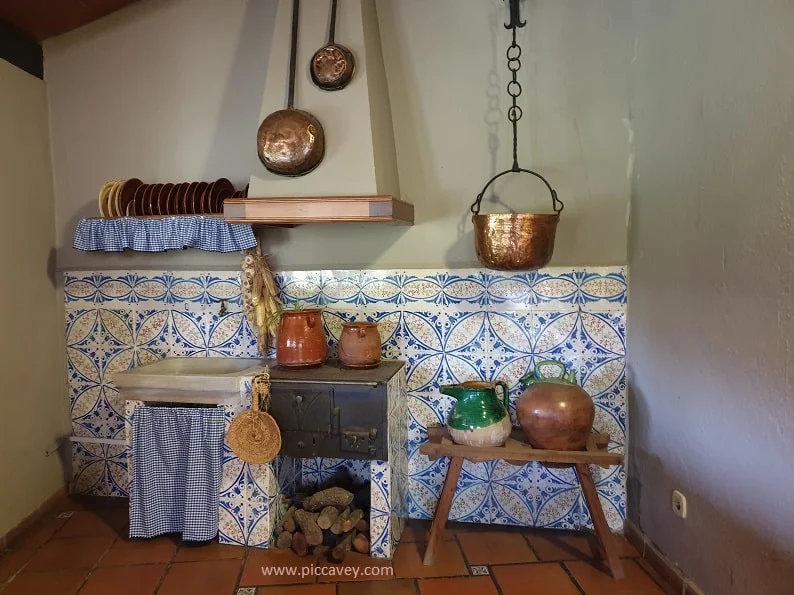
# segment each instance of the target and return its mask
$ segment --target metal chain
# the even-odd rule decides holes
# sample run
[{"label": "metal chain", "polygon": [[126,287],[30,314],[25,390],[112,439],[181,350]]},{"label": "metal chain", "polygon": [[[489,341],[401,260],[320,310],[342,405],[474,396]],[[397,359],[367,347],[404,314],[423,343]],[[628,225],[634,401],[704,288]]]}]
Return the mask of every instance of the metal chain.
[{"label": "metal chain", "polygon": [[512,41],[506,50],[507,66],[511,73],[511,79],[507,85],[507,92],[513,101],[507,113],[508,119],[512,125],[513,141],[513,161],[512,168],[495,175],[489,180],[470,207],[470,211],[475,216],[479,214],[481,204],[486,191],[491,184],[508,173],[519,172],[531,174],[543,182],[551,194],[554,212],[558,214],[562,212],[564,204],[558,197],[556,192],[545,178],[537,172],[519,167],[518,160],[517,124],[524,114],[517,102],[522,93],[522,87],[518,80],[518,72],[521,67],[521,59],[522,51],[517,42],[517,29],[525,26],[527,22],[520,19],[520,0],[507,0],[509,5],[510,22],[504,27],[512,30]]},{"label": "metal chain", "polygon": [[517,43],[515,26],[512,30],[512,43],[507,49],[506,53],[507,61],[507,66],[513,76],[507,85],[507,92],[512,99],[512,104],[507,113],[508,119],[512,124],[513,140],[513,160],[512,171],[519,171],[518,159],[517,128],[517,124],[523,115],[523,111],[517,103],[518,98],[522,92],[522,87],[516,78],[521,67],[521,48]]}]

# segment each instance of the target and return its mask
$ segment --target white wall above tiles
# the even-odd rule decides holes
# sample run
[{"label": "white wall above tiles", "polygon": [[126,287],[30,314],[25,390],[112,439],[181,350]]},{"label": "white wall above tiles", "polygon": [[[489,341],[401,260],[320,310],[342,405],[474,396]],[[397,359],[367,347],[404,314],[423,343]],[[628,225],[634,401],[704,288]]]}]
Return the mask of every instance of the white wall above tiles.
[{"label": "white wall above tiles", "polygon": [[[179,250],[159,255],[84,253],[70,248],[78,217],[97,215],[96,196],[104,181],[135,176],[154,182],[227,176],[240,187],[252,172],[264,172],[255,152],[255,137],[271,51],[286,57],[285,47],[272,48],[276,1],[254,0],[144,0],[43,45],[49,98],[58,237],[58,266],[69,269],[171,267],[206,270],[205,265],[236,267],[235,256]],[[277,268],[289,270],[331,267],[369,268],[477,266],[468,208],[491,175],[510,165],[511,131],[507,118],[505,49],[509,41],[503,0],[367,0],[376,4],[393,122],[401,196],[416,206],[417,225],[411,228],[364,225],[318,226],[266,230],[262,236]],[[626,217],[629,195],[630,134],[623,125],[629,113],[629,66],[634,50],[632,31],[623,26],[628,13],[625,0],[523,2],[528,25],[518,33],[525,54],[521,72],[523,117],[519,125],[521,164],[546,174],[565,203],[553,264],[624,264],[626,260]],[[507,176],[495,185],[498,196],[483,207],[488,211],[550,210],[550,197],[541,184],[528,176]],[[344,112],[347,90],[331,97],[309,96],[309,107],[320,100],[326,111],[329,148],[346,141],[330,134],[351,115]],[[326,2],[303,3],[303,15],[322,31],[327,21]],[[322,42],[307,26],[301,39],[301,53],[310,52]],[[289,181],[280,180],[270,195],[288,194]],[[306,82],[306,61],[301,61],[301,85]],[[347,176],[351,170],[342,167],[337,176]],[[332,186],[344,189],[343,179]]]},{"label": "white wall above tiles", "polygon": [[[622,451],[626,440],[625,370],[626,278],[623,268],[552,268],[530,273],[512,274],[476,269],[452,270],[315,271],[280,273],[277,277],[282,301],[322,306],[332,355],[344,320],[365,319],[379,322],[385,358],[407,360],[408,405],[406,453],[409,465],[408,514],[415,518],[432,516],[446,462],[428,460],[417,452],[429,423],[442,423],[453,402],[438,392],[438,385],[478,378],[505,380],[511,387],[513,401],[519,396],[518,379],[542,359],[556,358],[572,366],[597,405],[595,428],[611,433],[611,448]],[[110,377],[114,371],[170,355],[255,357],[256,341],[241,311],[238,276],[201,273],[178,274],[162,271],[119,271],[111,273],[74,273],[65,275],[68,366],[74,434],[90,438],[124,439],[125,411]],[[452,510],[452,519],[566,529],[591,523],[572,470],[492,463],[466,463]],[[622,466],[595,472],[600,496],[612,528],[620,530],[625,513],[625,474]],[[89,492],[117,493],[102,482],[122,460],[116,451],[101,452],[97,452],[90,482],[78,470],[77,483]],[[328,462],[304,462],[304,476],[318,478]],[[87,467],[87,447],[75,450],[77,467]],[[221,300],[228,310],[220,314]]]}]

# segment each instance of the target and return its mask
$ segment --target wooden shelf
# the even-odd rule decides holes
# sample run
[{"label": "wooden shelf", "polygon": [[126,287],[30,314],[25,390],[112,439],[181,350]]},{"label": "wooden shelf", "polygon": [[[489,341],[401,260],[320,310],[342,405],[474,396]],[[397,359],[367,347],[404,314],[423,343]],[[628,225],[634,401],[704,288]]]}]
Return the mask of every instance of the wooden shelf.
[{"label": "wooden shelf", "polygon": [[389,223],[397,225],[414,225],[414,209],[413,205],[387,195],[375,196],[303,197],[243,198],[228,199],[224,200],[224,219],[230,223],[243,223],[269,225],[298,225],[316,223]]}]

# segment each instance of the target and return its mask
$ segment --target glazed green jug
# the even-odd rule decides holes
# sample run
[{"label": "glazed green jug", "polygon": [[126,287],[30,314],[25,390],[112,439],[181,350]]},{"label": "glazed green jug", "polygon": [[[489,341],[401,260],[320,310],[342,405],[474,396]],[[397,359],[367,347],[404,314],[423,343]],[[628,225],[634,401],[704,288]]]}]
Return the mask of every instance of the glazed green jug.
[{"label": "glazed green jug", "polygon": [[[511,433],[512,425],[509,414],[509,389],[506,383],[499,381],[494,383],[472,381],[459,384],[440,386],[440,393],[453,397],[457,401],[447,419],[447,425],[451,438],[455,443],[473,446],[502,446]],[[502,391],[502,402],[497,398],[496,389],[497,385]]]}]

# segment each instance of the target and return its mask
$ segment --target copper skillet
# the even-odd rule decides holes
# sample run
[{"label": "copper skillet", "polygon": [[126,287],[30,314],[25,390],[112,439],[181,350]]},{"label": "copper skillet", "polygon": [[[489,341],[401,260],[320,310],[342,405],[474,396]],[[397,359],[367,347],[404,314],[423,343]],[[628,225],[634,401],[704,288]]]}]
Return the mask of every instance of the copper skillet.
[{"label": "copper skillet", "polygon": [[355,69],[355,60],[351,51],[344,46],[335,43],[335,31],[337,8],[337,0],[332,0],[328,41],[326,45],[315,52],[310,63],[311,78],[315,85],[324,90],[331,91],[343,89],[352,79]]},{"label": "copper skillet", "polygon": [[257,136],[257,146],[260,159],[267,169],[273,173],[285,176],[302,176],[313,170],[323,159],[325,146],[323,128],[319,121],[308,112],[293,108],[297,52],[299,10],[300,0],[293,0],[293,7],[288,97],[287,109],[276,111],[267,116],[260,125]]}]

